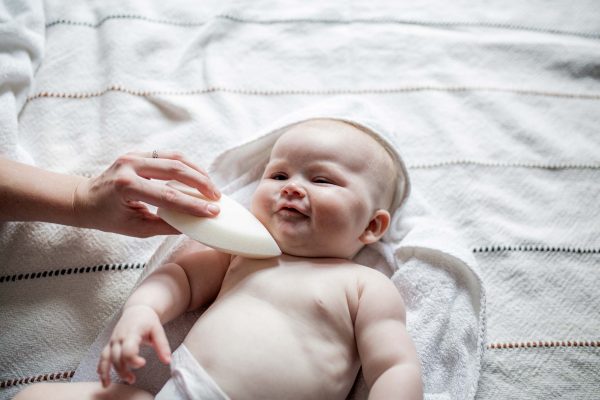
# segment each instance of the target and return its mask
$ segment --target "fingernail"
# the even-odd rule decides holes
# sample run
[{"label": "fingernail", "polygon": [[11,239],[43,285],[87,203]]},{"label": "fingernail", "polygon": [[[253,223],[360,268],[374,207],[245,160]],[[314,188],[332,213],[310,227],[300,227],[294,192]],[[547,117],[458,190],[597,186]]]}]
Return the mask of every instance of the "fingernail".
[{"label": "fingernail", "polygon": [[215,199],[216,197],[216,199],[220,198],[221,194],[219,190],[215,190],[213,193]]},{"label": "fingernail", "polygon": [[217,215],[219,212],[219,208],[218,206],[213,204],[209,204],[207,208],[208,211],[213,215]]}]

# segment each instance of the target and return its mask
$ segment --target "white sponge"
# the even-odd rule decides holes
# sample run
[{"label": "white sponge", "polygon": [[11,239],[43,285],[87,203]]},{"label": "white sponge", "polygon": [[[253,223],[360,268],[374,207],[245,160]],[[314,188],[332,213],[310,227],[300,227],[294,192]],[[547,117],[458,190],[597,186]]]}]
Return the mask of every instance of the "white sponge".
[{"label": "white sponge", "polygon": [[[210,201],[220,206],[220,213],[215,217],[199,217],[163,208],[158,208],[157,213],[162,219],[187,236],[208,246],[224,252],[251,258],[268,258],[282,255],[279,247],[268,231],[252,213],[234,200],[222,194],[219,201]],[[208,201],[195,189],[177,182],[169,182],[170,186],[187,194]]]}]

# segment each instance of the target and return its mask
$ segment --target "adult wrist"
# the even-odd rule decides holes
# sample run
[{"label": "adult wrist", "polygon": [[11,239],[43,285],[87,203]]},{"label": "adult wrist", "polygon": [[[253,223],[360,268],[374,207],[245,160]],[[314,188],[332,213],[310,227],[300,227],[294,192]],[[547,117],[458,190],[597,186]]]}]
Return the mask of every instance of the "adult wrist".
[{"label": "adult wrist", "polygon": [[86,228],[94,228],[90,215],[88,215],[89,201],[84,197],[87,192],[86,186],[89,184],[90,179],[82,177],[75,185],[72,191],[71,202],[72,225],[77,227]]}]

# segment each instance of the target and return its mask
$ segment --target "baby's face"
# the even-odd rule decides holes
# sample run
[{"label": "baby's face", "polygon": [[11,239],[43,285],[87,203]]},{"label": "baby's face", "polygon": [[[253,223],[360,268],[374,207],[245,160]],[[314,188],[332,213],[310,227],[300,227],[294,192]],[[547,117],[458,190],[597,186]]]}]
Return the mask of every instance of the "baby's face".
[{"label": "baby's face", "polygon": [[271,233],[284,253],[298,256],[351,258],[364,244],[360,237],[369,224],[375,210],[375,192],[369,167],[369,158],[378,156],[373,146],[379,146],[368,135],[347,124],[329,120],[313,120],[292,127],[279,138],[272,150],[270,160],[252,199],[252,211]]}]

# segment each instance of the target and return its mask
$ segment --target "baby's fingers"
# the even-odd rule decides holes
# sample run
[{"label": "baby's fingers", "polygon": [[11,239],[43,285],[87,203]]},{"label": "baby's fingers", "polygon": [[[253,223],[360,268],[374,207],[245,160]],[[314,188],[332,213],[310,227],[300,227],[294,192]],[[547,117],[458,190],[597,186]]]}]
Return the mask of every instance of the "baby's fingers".
[{"label": "baby's fingers", "polygon": [[135,381],[135,376],[130,369],[137,369],[142,367],[146,364],[146,360],[139,355],[139,340],[132,339],[128,339],[123,343],[122,348],[122,359],[125,365],[126,369],[126,373],[124,378],[128,383],[133,384]]},{"label": "baby's fingers", "polygon": [[101,354],[97,369],[97,372],[101,381],[103,387],[107,387],[110,383],[110,364],[111,366],[110,357],[110,346],[108,345],[104,347],[104,348]]},{"label": "baby's fingers", "polygon": [[122,344],[119,340],[111,344],[110,355],[112,365],[115,370],[119,376],[121,378],[127,381],[128,377],[129,371],[125,362],[122,351]]},{"label": "baby's fingers", "polygon": [[162,362],[169,365],[171,358],[171,353],[170,346],[163,328],[160,324],[155,324],[150,333],[150,342],[155,351]]}]

